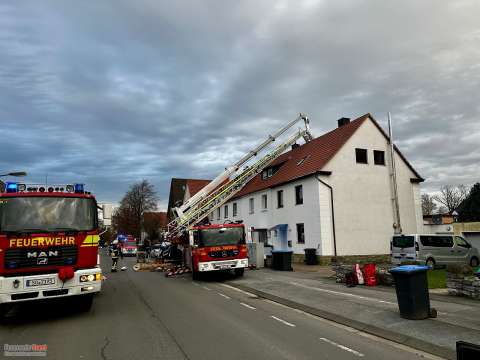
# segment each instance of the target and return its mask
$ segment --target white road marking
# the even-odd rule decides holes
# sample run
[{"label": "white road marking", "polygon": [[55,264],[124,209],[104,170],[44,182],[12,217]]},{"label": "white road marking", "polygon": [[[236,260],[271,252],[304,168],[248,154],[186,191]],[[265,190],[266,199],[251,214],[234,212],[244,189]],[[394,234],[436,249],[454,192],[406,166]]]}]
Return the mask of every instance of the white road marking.
[{"label": "white road marking", "polygon": [[[331,321],[306,312],[296,309],[287,306],[267,299],[263,299],[264,302],[269,304],[278,306],[286,309],[293,310],[298,313],[302,313],[306,316],[334,327],[345,330],[347,331],[369,339],[373,341],[391,346],[391,347],[406,351],[426,359],[435,360],[443,360],[445,359],[436,356],[392,341],[367,333],[361,331],[354,328]],[[258,296],[254,294],[237,288],[230,285],[224,284],[219,284],[225,287],[239,292],[252,297],[258,298]]]},{"label": "white road marking", "polygon": [[361,353],[345,346],[337,343],[328,339],[322,337],[322,338],[319,339],[330,344],[341,349],[351,353],[359,357],[364,357],[364,354]]},{"label": "white road marking", "polygon": [[241,302],[240,303],[241,305],[248,308],[252,310],[256,310],[256,308],[248,304]]},{"label": "white road marking", "polygon": [[224,294],[220,293],[217,294],[227,299],[232,299],[230,297]]},{"label": "white road marking", "polygon": [[212,290],[211,289],[205,286],[202,286],[202,288],[208,291]]},{"label": "white road marking", "polygon": [[219,284],[222,286],[231,289],[249,296],[250,297],[254,298],[258,298],[258,296],[249,292],[247,292],[243,290],[237,288],[226,284]]},{"label": "white road marking", "polygon": [[313,290],[332,294],[345,296],[359,299],[364,300],[376,302],[397,306],[397,303],[382,300],[374,299],[354,294],[336,291],[330,290],[314,287],[309,286],[294,282],[290,282],[290,284],[300,287],[301,287]]},{"label": "white road marking", "polygon": [[197,283],[195,282],[191,282],[194,283],[192,284],[198,287],[199,287],[201,286]]},{"label": "white road marking", "polygon": [[271,315],[270,317],[288,326],[292,327],[296,327],[297,326],[293,324],[286,321],[275,316]]}]

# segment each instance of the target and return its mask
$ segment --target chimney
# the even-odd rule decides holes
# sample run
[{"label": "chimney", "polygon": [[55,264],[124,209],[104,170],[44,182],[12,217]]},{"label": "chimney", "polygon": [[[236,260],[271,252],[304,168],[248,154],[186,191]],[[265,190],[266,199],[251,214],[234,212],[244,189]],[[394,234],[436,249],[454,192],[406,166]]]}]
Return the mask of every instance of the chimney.
[{"label": "chimney", "polygon": [[292,143],[291,149],[293,150],[299,147],[300,147],[300,145],[296,143],[294,143],[293,145]]},{"label": "chimney", "polygon": [[341,118],[337,120],[338,124],[338,126],[339,128],[350,123],[350,118],[344,117]]}]

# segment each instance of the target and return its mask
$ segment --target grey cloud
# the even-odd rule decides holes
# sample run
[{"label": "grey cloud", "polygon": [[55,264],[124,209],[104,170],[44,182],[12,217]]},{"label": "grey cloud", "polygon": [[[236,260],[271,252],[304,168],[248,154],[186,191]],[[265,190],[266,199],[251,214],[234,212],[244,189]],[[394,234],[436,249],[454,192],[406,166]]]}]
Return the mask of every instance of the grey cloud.
[{"label": "grey cloud", "polygon": [[35,181],[42,180],[45,174],[57,181],[86,181],[102,200],[117,201],[132,181],[146,177],[154,183],[163,199],[168,197],[168,180],[174,176],[209,178],[300,111],[310,114],[314,131],[317,135],[334,127],[336,119],[342,116],[356,117],[370,111],[385,127],[386,111],[392,111],[397,143],[420,173],[427,178],[424,189],[431,192],[444,183],[471,183],[478,181],[480,132],[478,117],[480,110],[475,98],[479,90],[480,28],[478,24],[480,5],[475,0],[450,3],[407,1],[395,4],[375,0],[359,3],[344,1],[241,1],[178,2],[150,0],[132,1],[124,0],[97,2],[24,1],[0,5],[0,114],[2,135],[0,169],[26,169]]}]

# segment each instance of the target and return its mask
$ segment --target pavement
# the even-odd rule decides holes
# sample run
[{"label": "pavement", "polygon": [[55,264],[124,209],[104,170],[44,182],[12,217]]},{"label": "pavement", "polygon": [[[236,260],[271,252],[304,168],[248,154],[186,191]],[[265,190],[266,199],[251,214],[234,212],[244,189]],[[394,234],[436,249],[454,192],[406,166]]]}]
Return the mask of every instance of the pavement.
[{"label": "pavement", "polygon": [[[48,346],[47,359],[99,359],[104,360],[121,359],[233,359],[354,359],[358,358],[399,360],[423,358],[438,359],[434,356],[310,314],[235,288],[232,284],[261,282],[260,277],[271,274],[263,271],[247,271],[244,280],[238,281],[231,276],[208,277],[200,281],[192,281],[190,274],[167,279],[162,272],[134,272],[131,268],[135,259],[123,259],[128,271],[113,273],[107,272],[102,292],[96,296],[92,310],[86,313],[79,313],[68,302],[28,303],[15,307],[0,324],[0,344],[44,344]],[[102,262],[108,270],[109,260],[103,253]]]},{"label": "pavement", "polygon": [[387,339],[447,358],[456,359],[455,349],[456,341],[461,340],[480,345],[480,301],[463,298],[459,298],[443,295],[439,292],[430,295],[431,306],[437,309],[438,315],[437,319],[415,320],[407,320],[400,317],[394,288],[380,286],[376,287],[359,286],[349,289],[343,284],[338,284],[333,280],[318,272],[285,272],[262,269],[248,272],[244,278],[231,281],[231,285],[259,296],[314,315]]}]

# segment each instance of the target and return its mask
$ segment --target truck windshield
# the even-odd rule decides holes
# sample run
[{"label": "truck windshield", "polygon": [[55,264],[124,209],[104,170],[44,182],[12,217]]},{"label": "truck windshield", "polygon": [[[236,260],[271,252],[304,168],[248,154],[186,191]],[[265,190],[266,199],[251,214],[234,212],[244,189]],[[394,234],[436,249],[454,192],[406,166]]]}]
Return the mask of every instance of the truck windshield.
[{"label": "truck windshield", "polygon": [[96,205],[94,199],[67,197],[6,197],[0,199],[0,232],[16,231],[29,232],[52,231],[66,231],[70,230],[79,231],[84,231],[96,229]]},{"label": "truck windshield", "polygon": [[224,228],[200,229],[199,234],[200,245],[205,247],[209,246],[232,245],[245,244],[244,231],[244,227],[228,227]]},{"label": "truck windshield", "polygon": [[393,247],[402,248],[414,247],[414,237],[412,236],[394,236],[393,239],[392,243]]}]

